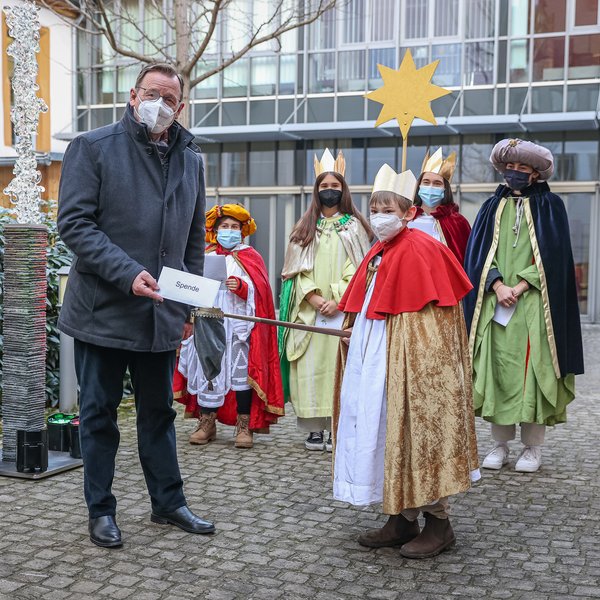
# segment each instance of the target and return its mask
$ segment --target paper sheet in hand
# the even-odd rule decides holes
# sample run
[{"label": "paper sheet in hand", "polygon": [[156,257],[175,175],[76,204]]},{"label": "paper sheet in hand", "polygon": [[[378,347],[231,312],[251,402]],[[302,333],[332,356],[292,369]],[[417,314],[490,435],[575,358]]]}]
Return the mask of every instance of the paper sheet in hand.
[{"label": "paper sheet in hand", "polygon": [[326,316],[318,313],[315,320],[315,326],[332,329],[342,329],[342,327],[345,315],[343,312],[338,312],[331,317]]},{"label": "paper sheet in hand", "polygon": [[517,305],[516,303],[507,308],[498,303],[497,302],[493,318],[493,322],[494,321],[503,326],[506,327],[513,315]]},{"label": "paper sheet in hand", "polygon": [[221,285],[219,281],[181,271],[167,267],[163,267],[158,280],[159,289],[158,293],[165,298],[195,307],[205,307],[209,308],[214,307],[217,294]]},{"label": "paper sheet in hand", "polygon": [[225,281],[228,277],[227,273],[226,258],[224,255],[218,255],[214,253],[205,254],[204,271],[204,277],[222,282],[221,289],[224,288]]}]

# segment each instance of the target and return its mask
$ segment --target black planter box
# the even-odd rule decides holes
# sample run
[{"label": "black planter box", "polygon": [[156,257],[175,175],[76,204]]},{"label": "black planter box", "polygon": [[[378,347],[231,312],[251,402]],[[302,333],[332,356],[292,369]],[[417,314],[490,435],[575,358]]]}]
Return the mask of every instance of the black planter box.
[{"label": "black planter box", "polygon": [[16,430],[17,439],[16,468],[17,472],[34,471],[45,472],[48,468],[48,442],[47,429],[34,431]]}]

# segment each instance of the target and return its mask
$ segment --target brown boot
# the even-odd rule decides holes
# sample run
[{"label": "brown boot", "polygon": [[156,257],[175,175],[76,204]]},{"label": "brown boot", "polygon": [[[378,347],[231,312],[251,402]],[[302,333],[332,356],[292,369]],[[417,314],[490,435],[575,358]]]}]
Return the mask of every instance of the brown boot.
[{"label": "brown boot", "polygon": [[361,545],[373,548],[400,546],[411,540],[419,535],[419,525],[417,520],[411,522],[399,513],[398,515],[390,515],[388,520],[382,528],[369,530],[358,537],[358,541]]},{"label": "brown boot", "polygon": [[205,414],[201,414],[198,420],[197,428],[191,435],[189,439],[190,444],[199,445],[205,445],[216,439],[217,434],[216,423],[216,412],[212,412]]},{"label": "brown boot", "polygon": [[429,558],[437,555],[454,544],[455,540],[455,536],[452,527],[448,518],[444,519],[439,519],[428,513],[424,513],[426,522],[425,526],[419,535],[411,541],[403,545],[400,549],[400,554],[407,558]]},{"label": "brown boot", "polygon": [[253,448],[253,435],[249,428],[249,423],[250,415],[238,415],[236,426],[235,448]]}]

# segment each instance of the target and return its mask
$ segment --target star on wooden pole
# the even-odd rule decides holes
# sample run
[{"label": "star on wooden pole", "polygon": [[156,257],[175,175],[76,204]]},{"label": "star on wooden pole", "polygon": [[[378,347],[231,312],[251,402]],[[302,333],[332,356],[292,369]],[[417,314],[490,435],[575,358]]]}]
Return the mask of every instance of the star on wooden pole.
[{"label": "star on wooden pole", "polygon": [[419,118],[434,125],[438,124],[430,106],[430,102],[452,92],[451,91],[432,84],[431,79],[439,63],[439,59],[419,69],[416,68],[411,52],[407,49],[399,69],[395,70],[380,64],[377,65],[384,83],[382,87],[366,94],[367,98],[383,105],[375,125],[377,127],[395,118],[399,126],[403,141],[402,171],[406,170],[407,137],[414,119]]}]

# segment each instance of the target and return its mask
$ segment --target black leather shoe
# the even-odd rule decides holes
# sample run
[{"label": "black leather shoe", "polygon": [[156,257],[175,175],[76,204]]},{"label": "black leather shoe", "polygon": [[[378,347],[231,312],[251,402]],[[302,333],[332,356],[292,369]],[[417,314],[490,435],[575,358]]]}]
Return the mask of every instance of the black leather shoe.
[{"label": "black leather shoe", "polygon": [[187,506],[183,506],[172,512],[161,514],[153,512],[151,515],[151,521],[160,524],[169,524],[174,525],[187,532],[198,534],[207,534],[215,532],[215,527],[213,523],[203,520],[190,511]]},{"label": "black leather shoe", "polygon": [[98,546],[110,548],[122,546],[121,532],[116,523],[115,517],[110,515],[89,519],[89,526],[90,540]]}]

